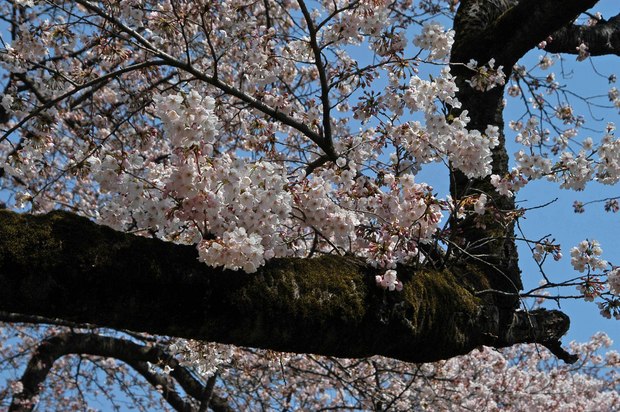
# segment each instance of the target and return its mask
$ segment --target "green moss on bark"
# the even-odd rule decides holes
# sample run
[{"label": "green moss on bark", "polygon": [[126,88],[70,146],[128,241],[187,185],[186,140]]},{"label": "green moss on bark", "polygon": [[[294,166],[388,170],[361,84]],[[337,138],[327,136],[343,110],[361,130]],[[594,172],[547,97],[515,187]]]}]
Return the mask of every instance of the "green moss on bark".
[{"label": "green moss on bark", "polygon": [[338,256],[325,256],[313,259],[275,259],[253,274],[211,268],[199,262],[195,247],[178,245],[116,232],[69,213],[56,212],[40,216],[20,215],[0,210],[0,310],[95,324],[103,326],[285,351],[352,357],[360,357],[378,354],[409,361],[422,362],[448,358],[469,351],[489,339],[484,337],[500,328],[492,317],[480,325],[481,301],[474,294],[477,287],[485,284],[485,274],[479,266],[475,272],[464,266],[438,270],[399,267],[399,276],[404,282],[403,292],[388,292],[375,285],[377,271],[358,259]]}]

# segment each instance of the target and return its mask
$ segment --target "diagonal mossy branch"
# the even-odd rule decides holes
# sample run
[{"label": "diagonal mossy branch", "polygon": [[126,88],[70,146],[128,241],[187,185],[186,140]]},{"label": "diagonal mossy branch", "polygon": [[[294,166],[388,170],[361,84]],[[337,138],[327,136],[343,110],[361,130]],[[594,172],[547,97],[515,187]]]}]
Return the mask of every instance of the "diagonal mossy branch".
[{"label": "diagonal mossy branch", "polygon": [[195,248],[118,232],[67,212],[56,212],[35,216],[0,210],[0,311],[28,314],[123,329],[284,351],[350,357],[364,357],[377,354],[408,361],[423,362],[444,359],[468,352],[481,345],[502,346],[524,342],[558,341],[568,328],[568,317],[552,310],[540,317],[562,317],[562,325],[550,325],[540,322],[520,334],[509,333],[515,321],[513,315],[501,316],[504,309],[485,305],[474,291],[488,288],[487,275],[466,266],[440,270],[399,268],[399,276],[406,284],[402,292],[386,292],[375,286],[375,269],[352,257],[326,256],[314,259],[275,259],[253,274],[211,268],[199,262]]}]

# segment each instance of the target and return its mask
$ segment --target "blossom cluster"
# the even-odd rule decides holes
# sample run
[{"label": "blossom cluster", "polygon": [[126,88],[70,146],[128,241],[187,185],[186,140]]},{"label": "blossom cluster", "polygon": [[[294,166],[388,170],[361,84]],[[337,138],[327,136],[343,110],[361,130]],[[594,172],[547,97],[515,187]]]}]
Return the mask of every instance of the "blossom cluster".
[{"label": "blossom cluster", "polygon": [[598,241],[594,240],[584,240],[575,247],[571,248],[570,254],[571,256],[571,263],[575,270],[582,272],[589,270],[601,270],[606,268],[608,263],[599,257],[602,255],[602,249]]},{"label": "blossom cluster", "polygon": [[585,60],[590,56],[589,47],[584,43],[580,43],[575,49],[577,52],[577,61],[581,61]]},{"label": "blossom cluster", "polygon": [[615,125],[611,124],[607,124],[607,133],[602,137],[601,142],[598,148],[597,153],[599,158],[596,167],[596,179],[601,183],[611,185],[620,181],[620,140],[616,138],[612,133],[615,129]]},{"label": "blossom cluster", "polygon": [[178,360],[180,366],[188,368],[203,378],[208,378],[214,375],[220,365],[229,363],[233,354],[233,347],[207,342],[193,340],[179,339],[175,339],[167,348],[171,356]]},{"label": "blossom cluster", "polygon": [[434,22],[424,23],[421,33],[415,36],[413,40],[414,45],[422,49],[429,50],[429,59],[440,60],[444,59],[449,55],[454,39],[454,30],[445,30],[441,24]]},{"label": "blossom cluster", "polygon": [[608,92],[608,96],[609,100],[614,106],[620,110],[620,92],[616,87],[612,87]]},{"label": "blossom cluster", "polygon": [[388,270],[382,275],[376,275],[376,283],[381,287],[390,291],[400,291],[404,288],[402,282],[397,279],[397,272],[394,270]]},{"label": "blossom cluster", "polygon": [[620,296],[620,268],[615,268],[607,273],[607,280],[611,294],[618,296]]},{"label": "blossom cluster", "polygon": [[487,91],[499,86],[503,86],[505,83],[506,77],[502,66],[495,68],[495,60],[492,59],[485,65],[478,67],[478,62],[472,59],[467,63],[467,67],[476,73],[467,81],[473,89],[481,91]]},{"label": "blossom cluster", "polygon": [[464,111],[457,117],[447,120],[444,115],[438,113],[436,104],[440,102],[457,108],[461,105],[455,97],[457,89],[453,77],[447,68],[442,70],[441,75],[431,81],[422,80],[417,76],[413,76],[403,97],[406,106],[412,111],[421,111],[425,112],[426,126],[425,130],[418,122],[412,122],[399,130],[410,154],[421,164],[447,157],[452,162],[453,166],[472,178],[480,178],[489,175],[491,171],[491,152],[499,143],[499,131],[496,126],[488,125],[484,133],[474,129],[470,131],[467,127],[469,121],[468,112]]},{"label": "blossom cluster", "polygon": [[196,90],[192,90],[186,95],[181,93],[153,96],[157,115],[162,120],[164,133],[170,138],[170,142],[174,147],[188,149],[194,146],[200,146],[205,155],[211,155],[214,142],[217,135],[218,120],[213,111],[215,103],[214,99],[208,96],[203,97]]},{"label": "blossom cluster", "polygon": [[514,168],[511,172],[503,176],[492,174],[490,178],[490,182],[498,193],[504,196],[513,197],[515,192],[522,188],[528,181],[523,177],[518,169]]},{"label": "blossom cluster", "polygon": [[569,146],[578,131],[572,128],[566,130],[556,138],[553,152],[557,154],[556,159],[548,153],[536,152],[535,147],[540,147],[549,142],[548,131],[541,130],[538,119],[532,117],[526,122],[512,122],[510,127],[518,133],[514,139],[526,148],[517,151],[514,155],[516,166],[511,172],[509,176],[498,176],[492,178],[492,182],[500,193],[505,194],[513,193],[522,187],[528,181],[544,178],[560,183],[560,188],[579,191],[584,190],[588,182],[595,180],[600,183],[611,186],[620,180],[620,142],[614,135],[615,126],[612,122],[607,124],[605,133],[596,145],[591,137],[585,138],[580,144],[579,150],[575,150]]},{"label": "blossom cluster", "polygon": [[548,255],[551,255],[555,261],[559,261],[563,257],[560,245],[555,244],[547,239],[541,242],[537,242],[534,247],[533,255],[534,259],[538,262],[542,262]]},{"label": "blossom cluster", "polygon": [[581,277],[580,282],[577,287],[584,297],[585,301],[592,301],[596,298],[600,298],[597,303],[603,316],[609,318],[613,316],[620,320],[620,280],[620,272],[619,268],[611,265],[611,269],[607,269],[610,264],[605,260],[601,258],[603,252],[599,243],[595,240],[584,240],[571,249],[571,264],[578,272],[586,272],[585,276]]},{"label": "blossom cluster", "polygon": [[442,217],[441,202],[435,199],[429,186],[416,183],[411,173],[397,178],[389,173],[384,175],[385,188],[358,174],[355,158],[371,154],[359,148],[347,161],[343,158],[309,176],[289,173],[280,162],[264,160],[251,161],[231,153],[214,155],[219,150],[213,102],[194,93],[187,96],[175,95],[155,100],[154,111],[162,120],[163,137],[174,134],[161,148],[171,152],[162,163],[161,156],[144,156],[137,153],[120,162],[118,153],[101,153],[88,159],[93,174],[102,190],[116,196],[101,209],[102,221],[119,228],[134,225],[164,238],[197,244],[200,259],[210,265],[253,273],[270,258],[286,256],[305,256],[320,251],[324,253],[354,252],[379,268],[391,268],[400,262],[412,262],[418,259],[417,244],[432,238]]}]

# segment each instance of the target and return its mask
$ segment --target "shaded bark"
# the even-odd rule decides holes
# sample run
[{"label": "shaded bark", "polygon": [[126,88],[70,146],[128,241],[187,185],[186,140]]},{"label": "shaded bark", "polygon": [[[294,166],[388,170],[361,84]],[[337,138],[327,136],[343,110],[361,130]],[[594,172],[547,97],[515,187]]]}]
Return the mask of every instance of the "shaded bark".
[{"label": "shaded bark", "polygon": [[[481,66],[494,59],[496,68],[502,66],[507,79],[510,75],[514,64],[528,51],[557,31],[570,24],[581,13],[596,4],[597,0],[571,0],[560,2],[549,0],[462,0],[454,20],[455,40],[451,53],[450,64],[459,89],[456,95],[463,107],[452,111],[453,116],[466,110],[471,120],[467,127],[484,132],[488,125],[497,125],[500,131],[500,145],[493,150],[492,173],[503,177],[509,170],[509,159],[505,143],[503,113],[504,88],[499,86],[487,91],[474,90],[468,82],[475,73],[464,65],[473,59]],[[473,263],[472,257],[481,256],[474,261],[488,276],[488,281],[493,289],[504,293],[490,294],[485,297],[488,303],[503,308],[499,316],[510,316],[510,308],[516,309],[519,304],[518,293],[522,288],[517,249],[514,239],[514,221],[517,217],[514,199],[497,194],[488,177],[483,179],[471,179],[455,169],[451,175],[451,194],[457,202],[468,196],[486,192],[490,199],[490,205],[500,213],[494,218],[487,215],[482,226],[479,221],[473,219],[451,220],[451,241],[467,253],[459,257]],[[501,322],[509,322],[508,318]]]},{"label": "shaded bark", "polygon": [[0,310],[145,332],[283,351],[349,357],[364,357],[378,354],[406,361],[424,362],[447,358],[466,353],[481,345],[500,347],[522,342],[557,343],[568,328],[569,319],[559,311],[544,311],[528,314],[490,305],[477,296],[476,291],[490,288],[486,275],[473,265],[455,266],[441,270],[399,267],[399,276],[405,284],[402,292],[386,292],[375,286],[375,270],[355,258],[330,256],[313,259],[274,259],[254,274],[215,269],[198,262],[195,248],[117,232],[65,211],[36,216],[0,211]]},{"label": "shaded bark", "polygon": [[466,63],[472,58],[483,64],[494,58],[498,65],[503,65],[506,71],[511,70],[512,66],[526,53],[555,32],[572,23],[579,15],[595,5],[599,0],[567,0],[560,2],[552,0],[463,0],[456,14],[454,26],[456,34],[451,61]]},{"label": "shaded bark", "polygon": [[592,26],[576,25],[569,25],[555,32],[545,48],[546,52],[559,53],[578,54],[578,48],[582,42],[588,46],[588,51],[592,56],[609,55],[620,55],[620,14],[607,20],[603,20]]}]

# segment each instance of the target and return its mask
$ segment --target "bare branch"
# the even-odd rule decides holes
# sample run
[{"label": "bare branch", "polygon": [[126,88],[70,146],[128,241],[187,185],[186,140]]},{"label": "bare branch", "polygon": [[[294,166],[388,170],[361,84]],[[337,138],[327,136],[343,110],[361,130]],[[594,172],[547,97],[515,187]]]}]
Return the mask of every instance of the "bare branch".
[{"label": "bare branch", "polygon": [[318,72],[321,89],[321,97],[323,118],[322,122],[323,126],[323,139],[328,150],[326,154],[331,157],[336,157],[333,147],[333,141],[331,123],[331,117],[330,113],[331,107],[329,96],[330,87],[327,79],[326,68],[324,63],[321,49],[318,43],[317,35],[318,33],[309,11],[306,6],[304,0],[297,0],[305,20],[309,33],[310,45],[314,55],[315,63]]},{"label": "bare branch", "polygon": [[49,100],[44,104],[31,111],[11,128],[10,128],[0,136],[0,142],[8,138],[12,133],[20,128],[30,120],[37,116],[46,110],[52,108],[57,104],[83,90],[93,87],[97,87],[101,83],[106,83],[109,79],[116,78],[125,73],[149,67],[155,66],[166,65],[167,63],[161,60],[149,61],[133,64],[103,75],[85,83],[76,86],[64,93],[54,98]]},{"label": "bare branch", "polygon": [[154,346],[142,346],[126,340],[94,334],[88,334],[67,332],[56,335],[46,339],[36,348],[21,379],[23,386],[23,391],[15,395],[8,411],[31,411],[36,405],[35,398],[39,393],[40,389],[55,361],[68,354],[85,354],[118,359],[128,364],[144,377],[150,383],[155,387],[160,387],[164,398],[177,411],[189,412],[194,410],[192,404],[184,400],[174,389],[170,382],[159,375],[150,372],[146,362],[156,363],[162,359],[170,359],[169,355],[165,354],[162,349]]}]

